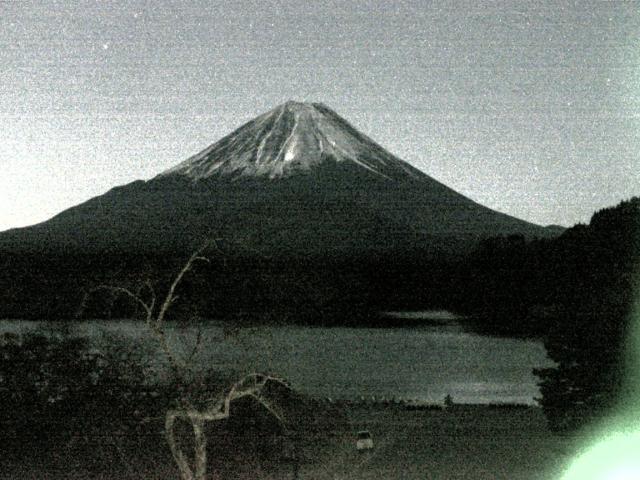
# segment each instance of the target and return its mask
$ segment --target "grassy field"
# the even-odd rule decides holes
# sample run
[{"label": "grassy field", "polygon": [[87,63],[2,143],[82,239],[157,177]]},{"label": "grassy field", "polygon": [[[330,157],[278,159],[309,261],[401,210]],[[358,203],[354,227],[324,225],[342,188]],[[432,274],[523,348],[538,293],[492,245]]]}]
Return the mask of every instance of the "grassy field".
[{"label": "grassy field", "polygon": [[[259,422],[254,430],[245,430],[241,441],[231,439],[228,431],[212,425],[209,432],[210,479],[303,479],[326,480],[404,479],[541,480],[558,478],[558,473],[568,462],[572,453],[571,440],[557,436],[548,431],[542,411],[536,407],[523,408],[459,406],[444,410],[436,409],[412,410],[396,405],[357,405],[339,407],[344,415],[337,425],[320,432],[312,428],[298,432],[294,456],[283,453],[282,435],[270,430],[270,425]],[[155,437],[120,448],[92,447],[54,455],[55,465],[35,454],[33,463],[4,464],[2,478],[39,479],[65,478],[74,479],[179,479],[158,423]],[[375,448],[365,453],[356,451],[356,432],[367,429],[373,436]]]},{"label": "grassy field", "polygon": [[[445,410],[423,410],[409,411],[400,408],[354,407],[349,410],[347,428],[316,454],[307,454],[312,461],[301,467],[299,478],[328,479],[461,479],[514,480],[553,479],[570,458],[571,452],[570,441],[554,435],[548,431],[541,410],[537,408],[491,408],[476,406],[460,406]],[[366,454],[355,450],[355,432],[367,429],[374,438],[375,448]]]}]

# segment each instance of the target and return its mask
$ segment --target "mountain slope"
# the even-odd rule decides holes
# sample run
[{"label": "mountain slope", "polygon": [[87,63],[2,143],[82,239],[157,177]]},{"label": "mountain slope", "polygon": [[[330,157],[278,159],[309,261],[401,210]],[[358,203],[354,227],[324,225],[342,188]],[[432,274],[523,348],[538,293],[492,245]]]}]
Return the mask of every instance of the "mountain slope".
[{"label": "mountain slope", "polygon": [[201,152],[150,180],[133,182],[72,208],[41,224],[0,234],[0,246],[6,249],[26,248],[39,250],[124,251],[142,250],[177,251],[192,249],[206,237],[217,236],[232,239],[248,252],[258,252],[262,255],[410,255],[416,251],[462,253],[487,236],[518,233],[527,236],[550,236],[550,230],[489,209],[461,195],[389,153],[324,105],[288,102],[247,123]]},{"label": "mountain slope", "polygon": [[161,175],[183,175],[196,180],[218,175],[264,177],[272,179],[287,177],[303,172],[308,173],[316,167],[325,163],[329,159],[337,163],[350,163],[385,178],[420,177],[421,173],[406,163],[398,159],[355,129],[328,107],[317,103],[309,104],[290,101],[254,119],[214,144]]}]

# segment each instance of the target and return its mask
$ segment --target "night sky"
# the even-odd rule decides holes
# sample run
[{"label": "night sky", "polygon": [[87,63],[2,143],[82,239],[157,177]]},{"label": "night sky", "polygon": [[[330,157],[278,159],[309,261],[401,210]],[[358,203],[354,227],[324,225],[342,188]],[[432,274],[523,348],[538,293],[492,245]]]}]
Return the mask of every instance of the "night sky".
[{"label": "night sky", "polygon": [[536,223],[569,225],[588,221],[592,212],[640,193],[640,3],[632,1],[564,2],[526,2],[328,1],[120,1],[0,0],[0,230],[42,221],[64,209],[132,180],[149,178],[192,155],[250,119],[289,99],[323,102],[390,151],[454,189],[487,206]]}]

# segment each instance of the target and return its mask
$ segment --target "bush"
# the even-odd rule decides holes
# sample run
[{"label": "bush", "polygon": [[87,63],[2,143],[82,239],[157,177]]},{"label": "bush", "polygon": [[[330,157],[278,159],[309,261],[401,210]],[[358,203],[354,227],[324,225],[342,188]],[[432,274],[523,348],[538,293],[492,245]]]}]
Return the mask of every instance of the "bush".
[{"label": "bush", "polygon": [[86,338],[71,334],[67,327],[31,331],[20,335],[4,333],[0,338],[0,420],[2,427],[0,435],[2,444],[14,452],[19,452],[27,445],[31,451],[67,444],[79,437],[86,438],[97,432],[101,437],[134,428],[143,414],[159,410],[159,393],[144,384],[149,370],[141,360],[144,353],[127,347],[120,339],[104,338],[105,348],[99,350],[90,344]]}]

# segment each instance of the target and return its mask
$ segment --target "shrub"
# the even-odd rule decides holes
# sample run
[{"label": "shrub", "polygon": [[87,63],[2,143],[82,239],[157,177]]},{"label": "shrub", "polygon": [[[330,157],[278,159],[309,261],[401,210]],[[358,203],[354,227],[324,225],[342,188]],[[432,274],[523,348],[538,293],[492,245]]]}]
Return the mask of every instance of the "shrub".
[{"label": "shrub", "polygon": [[134,428],[141,416],[159,408],[153,406],[162,396],[153,388],[144,384],[149,370],[141,360],[142,352],[128,348],[126,344],[112,337],[100,351],[85,338],[71,334],[67,327],[31,331],[21,334],[5,334],[0,337],[0,413],[2,444],[16,452],[29,445],[29,450],[46,448],[70,442],[73,438],[90,436],[92,432],[99,432],[102,437],[110,433]]}]

